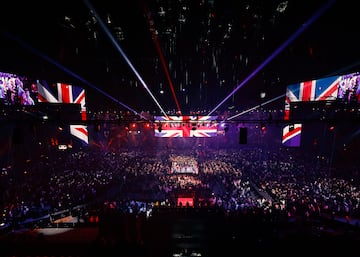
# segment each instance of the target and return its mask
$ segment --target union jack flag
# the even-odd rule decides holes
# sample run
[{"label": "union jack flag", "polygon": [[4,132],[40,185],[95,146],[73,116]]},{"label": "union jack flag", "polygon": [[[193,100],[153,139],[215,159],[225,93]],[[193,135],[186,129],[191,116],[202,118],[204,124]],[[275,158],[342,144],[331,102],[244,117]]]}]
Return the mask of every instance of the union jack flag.
[{"label": "union jack flag", "polygon": [[[341,78],[340,76],[332,76],[330,77],[322,78],[320,79],[307,81],[294,84],[288,86],[286,91],[285,106],[285,113],[284,120],[289,120],[291,111],[290,106],[291,102],[312,101],[337,100],[339,85]],[[302,129],[302,124],[291,124],[293,125],[288,125],[283,128],[283,133],[282,142],[283,146],[296,147],[300,146],[300,142]]]},{"label": "union jack flag", "polygon": [[289,121],[290,113],[290,102],[309,101],[336,100],[338,92],[339,84],[341,77],[339,76],[331,76],[333,77],[328,77],[315,80],[312,80],[295,84],[289,85],[286,90],[285,109],[285,114],[284,119]]},{"label": "union jack flag", "polygon": [[[57,83],[55,88],[51,87],[44,81],[37,81],[38,99],[39,102],[56,103],[69,103],[80,104],[81,108],[81,118],[84,122],[86,119],[86,113],[85,90],[82,88],[78,87],[67,84],[61,83]],[[70,125],[70,133],[74,136],[81,140],[88,145],[88,131],[87,126],[83,125]]]},{"label": "union jack flag", "polygon": [[301,142],[301,134],[302,124],[290,124],[292,125],[288,125],[283,128],[282,143],[284,146],[291,147],[299,147]]},{"label": "union jack flag", "polygon": [[155,136],[158,137],[213,137],[217,135],[217,124],[216,120],[217,116],[155,116],[155,121],[156,125],[155,130]]}]

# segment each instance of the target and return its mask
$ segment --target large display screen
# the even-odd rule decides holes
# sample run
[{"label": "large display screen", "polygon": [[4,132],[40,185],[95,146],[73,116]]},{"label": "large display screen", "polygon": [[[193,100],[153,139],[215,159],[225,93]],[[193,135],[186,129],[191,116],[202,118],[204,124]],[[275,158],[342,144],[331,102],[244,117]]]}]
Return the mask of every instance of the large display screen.
[{"label": "large display screen", "polygon": [[217,116],[155,116],[155,136],[158,137],[212,137],[217,136],[218,132],[218,125],[216,121]]},{"label": "large display screen", "polygon": [[[55,103],[80,104],[81,108],[81,114],[82,120],[86,121],[86,112],[85,91],[83,88],[64,83],[48,83],[44,80],[40,81],[38,79],[37,83],[38,93],[38,102]],[[73,124],[75,125],[70,125],[70,133],[81,140],[88,145],[88,133],[87,126],[78,124]]]},{"label": "large display screen", "polygon": [[[44,80],[40,80],[32,79],[28,77],[10,73],[0,72],[0,104],[8,106],[20,106],[33,105],[39,107],[40,103],[61,104],[79,104],[81,112],[81,120],[85,121],[87,119],[86,112],[85,91],[83,88],[64,83],[49,83]],[[70,124],[70,133],[79,139],[84,143],[88,144],[88,133],[87,126],[79,124]]]},{"label": "large display screen", "polygon": [[331,76],[333,77],[322,78],[320,79],[307,81],[289,85],[286,90],[285,109],[285,115],[284,119],[289,121],[290,113],[290,106],[291,102],[308,101],[314,101],[335,100],[337,99],[338,93],[339,84],[341,77],[339,76]]},{"label": "large display screen", "polygon": [[301,134],[302,124],[289,124],[291,125],[286,125],[283,129],[282,143],[284,146],[291,147],[299,147],[301,143]]},{"label": "large display screen", "polygon": [[24,76],[19,76],[15,74],[0,72],[0,100],[2,104],[9,105],[34,105],[38,102],[37,95],[37,85],[36,81]]},{"label": "large display screen", "polygon": [[[291,103],[296,102],[323,101],[336,101],[348,104],[356,103],[355,104],[360,103],[360,73],[358,72],[337,76],[328,77],[292,84],[287,87],[286,91],[284,120],[290,120],[291,112]],[[282,142],[284,146],[300,146],[300,141],[302,128],[301,124],[294,124],[292,125],[288,125],[283,128]]]},{"label": "large display screen", "polygon": [[358,73],[353,73],[344,75],[340,77],[340,79],[337,98],[340,99],[344,102],[353,103],[359,103],[360,101],[360,88],[359,83],[360,85],[360,73],[356,72]]}]

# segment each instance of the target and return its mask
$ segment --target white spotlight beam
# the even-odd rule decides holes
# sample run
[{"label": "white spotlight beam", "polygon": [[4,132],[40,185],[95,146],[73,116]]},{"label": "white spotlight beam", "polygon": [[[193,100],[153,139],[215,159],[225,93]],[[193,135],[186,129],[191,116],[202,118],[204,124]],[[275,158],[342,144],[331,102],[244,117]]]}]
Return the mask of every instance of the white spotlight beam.
[{"label": "white spotlight beam", "polygon": [[214,112],[242,87],[270,62],[279,54],[289,45],[304,31],[313,23],[329,8],[337,1],[335,0],[329,0],[325,5],[308,19],[307,22],[303,23],[301,27],[296,31],[267,58],[247,77],[227,96],[212,110],[208,113],[208,117],[209,116]]},{"label": "white spotlight beam", "polygon": [[257,105],[249,109],[235,115],[228,118],[227,119],[227,120],[231,120],[235,118],[245,114],[262,106],[266,105],[279,99],[285,96],[285,94],[278,96],[263,103],[264,104]]},{"label": "white spotlight beam", "polygon": [[91,12],[95,17],[101,27],[112,43],[122,56],[125,60],[129,66],[141,83],[145,89],[149,94],[161,111],[165,116],[167,116],[166,112],[163,109],[159,103],[146,84],[128,58],[116,40],[112,35],[110,31],[92,6],[89,1],[85,0],[84,1],[85,3]]}]

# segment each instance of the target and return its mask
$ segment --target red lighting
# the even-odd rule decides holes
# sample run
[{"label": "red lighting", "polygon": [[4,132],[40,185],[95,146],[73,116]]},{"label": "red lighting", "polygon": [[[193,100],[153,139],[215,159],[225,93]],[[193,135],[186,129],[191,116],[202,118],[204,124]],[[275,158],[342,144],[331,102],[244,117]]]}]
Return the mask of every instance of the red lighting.
[{"label": "red lighting", "polygon": [[265,123],[261,123],[261,127],[260,128],[263,133],[264,131],[265,133],[266,129]]},{"label": "red lighting", "polygon": [[194,205],[194,199],[191,197],[179,197],[177,200],[177,206],[182,207],[193,207]]}]

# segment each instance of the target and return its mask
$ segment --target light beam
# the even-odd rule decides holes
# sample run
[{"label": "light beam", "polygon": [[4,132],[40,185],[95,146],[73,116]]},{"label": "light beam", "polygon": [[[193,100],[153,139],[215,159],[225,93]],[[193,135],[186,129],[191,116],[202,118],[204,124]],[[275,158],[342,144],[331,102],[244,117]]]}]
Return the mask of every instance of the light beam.
[{"label": "light beam", "polygon": [[29,50],[33,53],[50,63],[54,65],[65,72],[69,74],[80,81],[92,88],[119,104],[128,110],[142,118],[147,120],[149,119],[145,117],[127,105],[116,99],[112,96],[99,88],[95,86],[80,76],[64,66],[54,60],[40,51],[34,48],[28,44],[9,33],[4,32],[3,35],[10,39],[10,40],[14,41],[23,47]]},{"label": "light beam", "polygon": [[318,18],[337,0],[331,0],[326,3],[323,7],[310,17],[310,19],[306,22],[293,34],[282,44],[262,63],[242,82],[226,97],[207,115],[209,116],[214,112],[225,102],[241,88],[261,70],[293,41],[304,31]]},{"label": "light beam", "polygon": [[176,106],[179,114],[181,114],[181,110],[180,105],[178,101],[170,75],[168,68],[166,64],[165,58],[161,49],[160,43],[156,33],[155,34],[154,22],[149,11],[145,7],[145,13],[147,18],[148,24],[150,27],[150,31],[152,35],[153,43],[154,41],[155,46],[160,58],[161,62],[163,68],[170,87]]},{"label": "light beam", "polygon": [[277,100],[285,96],[285,94],[278,96],[263,103],[259,105],[257,105],[249,109],[239,113],[226,119],[227,120],[231,120],[235,118],[245,114],[251,111],[268,104]]},{"label": "light beam", "polygon": [[164,115],[167,116],[166,112],[163,109],[159,103],[146,84],[128,58],[125,53],[122,49],[105,24],[92,6],[89,1],[85,0],[84,1],[85,3],[91,12],[95,17],[101,27],[112,43],[122,56],[131,69],[134,73],[145,89],[159,108]]}]

